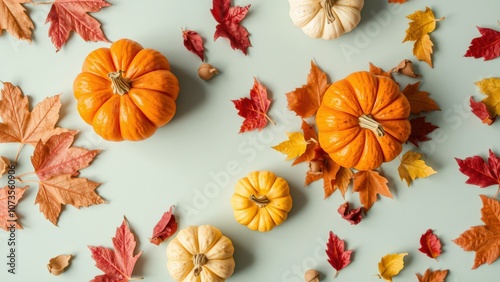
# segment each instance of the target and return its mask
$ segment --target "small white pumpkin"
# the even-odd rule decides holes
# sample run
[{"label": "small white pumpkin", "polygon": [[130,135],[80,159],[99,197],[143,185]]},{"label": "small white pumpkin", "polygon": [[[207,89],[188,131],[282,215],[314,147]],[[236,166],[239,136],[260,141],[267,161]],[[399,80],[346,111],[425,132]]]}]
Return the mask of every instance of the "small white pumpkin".
[{"label": "small white pumpkin", "polygon": [[334,39],[345,33],[349,32],[357,26],[361,19],[361,11],[364,5],[364,0],[289,0],[290,8],[290,17],[295,25],[301,28],[306,35],[313,38]]},{"label": "small white pumpkin", "polygon": [[231,240],[222,234],[220,230],[213,226],[209,225],[204,225],[200,226],[190,226],[179,231],[176,237],[169,242],[166,252],[167,258],[167,269],[174,280],[185,282],[222,282],[233,274],[235,263],[233,258],[234,248]]}]

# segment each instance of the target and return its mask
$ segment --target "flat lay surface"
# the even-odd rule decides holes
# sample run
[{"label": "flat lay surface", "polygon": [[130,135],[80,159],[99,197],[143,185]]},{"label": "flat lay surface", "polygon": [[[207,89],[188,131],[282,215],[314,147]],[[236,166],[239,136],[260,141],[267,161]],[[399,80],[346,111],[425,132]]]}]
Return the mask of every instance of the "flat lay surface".
[{"label": "flat lay surface", "polygon": [[[226,38],[213,39],[217,22],[211,13],[212,1],[174,1],[168,0],[110,1],[111,6],[90,14],[98,20],[107,39],[112,42],[125,38],[132,39],[146,48],[156,49],[168,58],[172,73],[179,79],[177,110],[171,121],[145,140],[116,142],[103,140],[79,115],[72,85],[87,55],[97,48],[111,46],[108,42],[86,42],[74,32],[58,52],[48,36],[49,25],[44,23],[51,6],[24,4],[35,26],[31,43],[17,39],[4,31],[0,37],[0,80],[20,87],[29,98],[30,109],[45,98],[60,94],[61,108],[57,126],[77,130],[74,146],[100,151],[89,167],[82,170],[80,176],[102,184],[95,190],[104,203],[78,209],[70,205],[63,207],[56,226],[47,220],[36,205],[38,183],[25,182],[29,186],[15,210],[24,229],[16,231],[16,274],[8,273],[9,233],[0,229],[0,281],[89,281],[103,272],[95,267],[89,246],[113,247],[112,238],[125,217],[137,243],[134,254],[142,251],[133,271],[133,277],[143,277],[145,281],[173,281],[167,270],[166,246],[178,232],[158,246],[149,242],[155,225],[172,205],[179,230],[192,225],[213,225],[233,242],[235,269],[228,281],[303,281],[306,270],[313,268],[320,272],[320,281],[332,281],[336,271],[327,261],[326,249],[330,231],[346,242],[346,250],[353,250],[350,264],[339,272],[334,281],[379,281],[379,263],[384,255],[405,253],[404,268],[392,281],[418,281],[416,273],[423,275],[426,270],[450,270],[445,281],[461,282],[478,281],[497,282],[499,261],[472,269],[475,253],[465,251],[452,241],[471,227],[486,224],[481,220],[482,196],[494,197],[498,186],[494,185],[482,189],[475,185],[466,184],[468,177],[461,173],[456,160],[477,155],[487,159],[489,150],[499,156],[500,122],[487,125],[471,113],[468,99],[482,100],[485,96],[474,83],[486,78],[499,77],[500,58],[486,61],[464,56],[472,39],[480,36],[477,26],[499,30],[500,2],[492,0],[470,1],[438,1],[410,0],[402,4],[391,4],[384,0],[365,0],[359,25],[352,31],[334,40],[312,39],[294,25],[289,15],[289,1],[233,0],[230,5],[244,6],[251,4],[247,15],[240,24],[248,30],[251,44],[246,55],[240,50],[233,50]],[[286,94],[306,84],[312,62],[327,74],[328,84],[359,71],[368,71],[370,63],[388,71],[404,59],[412,59],[418,78],[392,74],[401,88],[420,81],[420,91],[427,91],[441,109],[420,115],[439,128],[427,135],[431,140],[419,143],[418,148],[409,142],[403,145],[403,152],[391,162],[384,163],[378,171],[387,179],[392,198],[380,196],[359,224],[353,225],[340,216],[337,209],[347,200],[355,209],[363,205],[350,186],[344,200],[339,190],[324,200],[323,179],[304,186],[308,163],[295,164],[272,147],[288,139],[287,132],[301,132],[302,119],[288,108]],[[271,171],[288,182],[293,205],[285,222],[268,232],[253,231],[235,220],[231,203],[236,183],[253,171]],[[403,42],[410,20],[405,16],[431,8],[436,18],[444,17],[430,36],[433,43],[432,68],[427,62],[417,60],[413,54],[413,42]],[[267,114],[272,121],[262,129],[239,133],[243,120],[232,101],[249,96],[256,80],[264,86],[271,101]],[[428,177],[415,179],[410,186],[397,174],[402,155],[409,150],[420,153],[426,164],[438,172]],[[182,33],[186,29],[196,31],[203,38],[205,61],[218,69],[219,73],[209,81],[200,80],[197,72],[202,60],[184,47]],[[442,253],[436,260],[420,252],[420,238],[430,228],[442,242]],[[49,259],[61,254],[72,254],[69,267],[60,276],[53,276],[46,270]],[[15,173],[20,174],[32,171],[30,160],[34,147],[26,144],[20,153]],[[0,154],[14,160],[19,144],[1,143]],[[7,183],[5,175],[0,179],[2,187]],[[35,174],[22,179],[36,179]]]}]

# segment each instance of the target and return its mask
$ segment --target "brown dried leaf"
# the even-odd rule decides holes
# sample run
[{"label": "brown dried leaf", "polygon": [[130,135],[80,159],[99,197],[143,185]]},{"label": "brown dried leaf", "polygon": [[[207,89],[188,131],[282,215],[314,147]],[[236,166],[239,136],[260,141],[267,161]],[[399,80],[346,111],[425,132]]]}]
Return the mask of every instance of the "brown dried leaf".
[{"label": "brown dried leaf", "polygon": [[5,158],[7,157],[0,156],[0,178],[1,178],[3,174],[7,171],[11,164],[9,159]]},{"label": "brown dried leaf", "polygon": [[69,266],[69,262],[72,257],[72,255],[59,255],[55,257],[50,259],[48,264],[47,265],[48,271],[52,274],[56,276],[57,276],[64,272],[67,267]]}]

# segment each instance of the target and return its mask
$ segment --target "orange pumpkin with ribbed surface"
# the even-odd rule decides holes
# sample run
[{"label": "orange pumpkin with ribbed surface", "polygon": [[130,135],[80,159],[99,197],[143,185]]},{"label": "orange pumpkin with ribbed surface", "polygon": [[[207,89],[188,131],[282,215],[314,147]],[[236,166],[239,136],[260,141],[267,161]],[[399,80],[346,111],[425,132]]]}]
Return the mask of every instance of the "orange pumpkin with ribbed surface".
[{"label": "orange pumpkin with ribbed surface", "polygon": [[408,139],[411,129],[408,119],[410,112],[410,105],[406,97],[401,92],[398,85],[392,79],[382,76],[376,76],[368,72],[356,72],[332,84],[327,90],[316,116],[318,131],[319,142],[324,151],[328,153],[335,162],[344,167],[353,168],[360,170],[371,170],[379,167],[382,163],[393,160],[402,150],[402,144]]},{"label": "orange pumpkin with ribbed surface", "polygon": [[107,140],[116,141],[128,140],[135,141],[143,140],[153,135],[158,128],[168,123],[174,115],[176,110],[176,101],[179,90],[179,84],[177,78],[170,70],[170,65],[166,57],[156,50],[144,48],[136,42],[128,39],[121,39],[111,44],[110,48],[99,48],[90,53],[85,60],[81,72],[76,78],[73,85],[74,95],[77,100],[77,109],[84,121],[91,125],[97,134]]}]

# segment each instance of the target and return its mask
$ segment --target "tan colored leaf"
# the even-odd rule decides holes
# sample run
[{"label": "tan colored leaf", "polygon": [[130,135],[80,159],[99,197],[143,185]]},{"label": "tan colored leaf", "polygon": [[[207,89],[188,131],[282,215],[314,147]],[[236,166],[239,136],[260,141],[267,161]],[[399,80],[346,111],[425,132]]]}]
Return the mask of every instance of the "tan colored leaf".
[{"label": "tan colored leaf", "polygon": [[390,198],[394,198],[393,197],[387,185],[387,179],[381,175],[376,171],[359,171],[353,175],[354,180],[353,187],[353,192],[359,192],[360,201],[364,208],[366,213],[370,209],[377,200],[377,195],[379,194]]},{"label": "tan colored leaf", "polygon": [[487,106],[489,112],[495,115],[500,115],[500,78],[492,77],[490,78],[486,78],[481,80],[476,83],[482,93],[488,96],[481,101]]},{"label": "tan colored leaf", "polygon": [[13,227],[17,229],[21,229],[23,228],[20,224],[17,216],[15,210],[26,189],[28,186],[21,188],[16,187],[12,190],[8,185],[3,188],[0,188],[0,228],[6,230],[6,231]]},{"label": "tan colored leaf", "polygon": [[29,16],[26,14],[26,10],[22,4],[27,3],[32,3],[32,0],[0,0],[0,36],[3,29],[18,39],[26,40],[31,43],[32,29],[33,31],[34,27],[33,23]]},{"label": "tan colored leaf", "polygon": [[432,271],[429,269],[427,269],[422,277],[418,272],[416,275],[418,279],[418,282],[444,282],[446,277],[448,273],[448,270],[440,270]]},{"label": "tan colored leaf", "polygon": [[409,187],[414,179],[419,178],[424,178],[428,177],[433,174],[438,173],[429,166],[427,166],[423,160],[421,160],[422,155],[413,151],[409,151],[404,154],[402,158],[401,163],[398,168],[398,170],[401,180],[405,180]]},{"label": "tan colored leaf", "polygon": [[401,253],[397,254],[389,254],[384,256],[381,260],[378,265],[379,271],[379,277],[384,279],[384,280],[392,282],[392,278],[398,274],[404,267],[404,257],[408,255],[408,253]]},{"label": "tan colored leaf", "polygon": [[48,272],[54,275],[57,276],[64,272],[67,267],[69,266],[69,262],[72,257],[71,255],[59,255],[55,257],[50,259],[48,265],[47,263]]},{"label": "tan colored leaf", "polygon": [[2,175],[7,171],[11,164],[10,165],[10,160],[5,157],[1,156],[0,157],[0,178],[2,178]]},{"label": "tan colored leaf", "polygon": [[306,150],[307,143],[305,139],[304,140],[304,135],[300,132],[287,132],[288,140],[282,142],[277,145],[272,147],[274,149],[279,152],[287,155],[286,160],[294,159],[298,157],[303,154]]},{"label": "tan colored leaf", "polygon": [[56,225],[60,214],[62,210],[62,205],[70,204],[78,208],[105,203],[103,199],[95,193],[95,190],[101,183],[92,182],[85,178],[73,178],[68,174],[63,174],[44,180],[39,181],[39,189],[35,200],[35,204],[39,204],[39,209],[49,221]]}]

